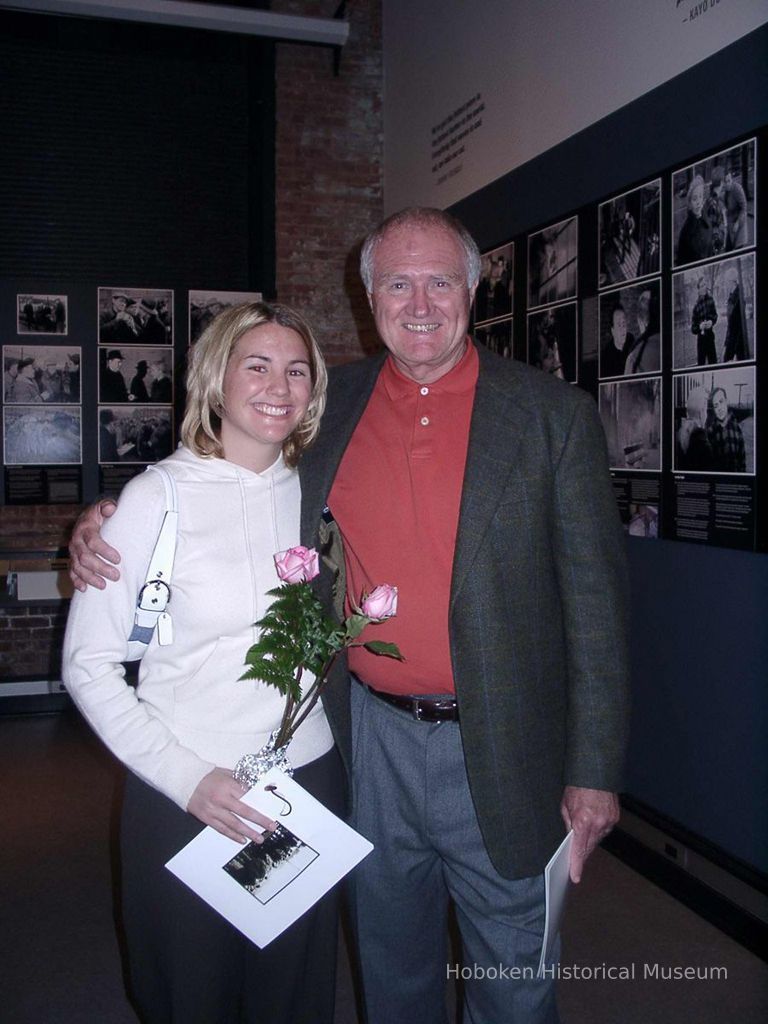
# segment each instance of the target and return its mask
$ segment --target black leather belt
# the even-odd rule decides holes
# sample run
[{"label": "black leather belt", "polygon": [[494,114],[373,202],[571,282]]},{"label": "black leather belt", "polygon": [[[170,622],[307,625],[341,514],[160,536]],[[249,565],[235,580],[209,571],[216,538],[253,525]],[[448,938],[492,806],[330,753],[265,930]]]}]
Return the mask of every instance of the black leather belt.
[{"label": "black leather belt", "polygon": [[459,720],[458,706],[455,698],[448,695],[436,697],[424,697],[394,694],[380,691],[367,687],[370,693],[380,700],[411,714],[414,719],[430,723]]}]

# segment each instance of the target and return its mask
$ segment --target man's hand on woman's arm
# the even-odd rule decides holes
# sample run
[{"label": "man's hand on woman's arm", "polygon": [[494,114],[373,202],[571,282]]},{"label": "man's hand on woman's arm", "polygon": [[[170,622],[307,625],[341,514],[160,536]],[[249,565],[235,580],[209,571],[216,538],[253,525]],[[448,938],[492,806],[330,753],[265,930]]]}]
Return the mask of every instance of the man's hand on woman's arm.
[{"label": "man's hand on woman's arm", "polygon": [[100,531],[106,519],[113,515],[117,507],[116,502],[110,499],[105,499],[90,506],[78,517],[73,530],[69,546],[70,562],[69,575],[76,589],[84,593],[88,585],[101,589],[105,588],[107,580],[117,581],[121,575],[115,566],[121,561],[119,552],[101,539]]}]

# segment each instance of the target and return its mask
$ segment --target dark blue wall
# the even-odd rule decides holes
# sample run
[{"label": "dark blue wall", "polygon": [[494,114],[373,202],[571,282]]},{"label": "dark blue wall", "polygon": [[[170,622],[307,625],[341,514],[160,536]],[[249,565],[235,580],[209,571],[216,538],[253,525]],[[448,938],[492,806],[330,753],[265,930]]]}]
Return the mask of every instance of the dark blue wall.
[{"label": "dark blue wall", "polygon": [[[626,791],[733,856],[768,873],[768,556],[666,541],[627,541],[633,589],[633,637],[634,712]],[[472,230],[484,250],[523,232],[601,198],[766,124],[768,117],[768,30],[767,25],[645,96],[456,204],[451,210]],[[759,323],[766,323],[768,294],[758,296]],[[765,346],[768,336],[763,328],[758,344]],[[758,396],[758,415],[768,412]]]}]

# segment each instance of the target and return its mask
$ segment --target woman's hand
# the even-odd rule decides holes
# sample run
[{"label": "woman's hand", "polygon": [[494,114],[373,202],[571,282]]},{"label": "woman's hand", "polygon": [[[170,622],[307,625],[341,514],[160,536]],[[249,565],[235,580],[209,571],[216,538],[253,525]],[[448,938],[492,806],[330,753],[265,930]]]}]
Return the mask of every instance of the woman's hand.
[{"label": "woman's hand", "polygon": [[251,840],[257,843],[263,842],[263,836],[239,819],[244,818],[257,824],[272,832],[276,827],[276,822],[254,810],[239,798],[248,790],[233,778],[231,772],[217,767],[207,774],[200,782],[193,793],[186,810],[205,824],[210,826],[229,838],[241,843]]},{"label": "woman's hand", "polygon": [[117,507],[114,501],[106,499],[88,507],[78,518],[73,530],[69,546],[70,562],[69,575],[76,589],[84,593],[88,585],[101,589],[106,586],[105,580],[119,580],[120,574],[114,565],[120,561],[120,554],[100,538],[100,530],[106,519],[113,515]]}]

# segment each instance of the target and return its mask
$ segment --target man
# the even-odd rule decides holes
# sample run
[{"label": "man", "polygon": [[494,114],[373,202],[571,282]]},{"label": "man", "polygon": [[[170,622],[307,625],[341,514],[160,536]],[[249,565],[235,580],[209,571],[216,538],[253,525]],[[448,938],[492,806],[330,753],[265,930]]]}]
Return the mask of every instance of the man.
[{"label": "man", "polygon": [[[375,580],[389,579],[399,587],[398,615],[388,622],[387,639],[397,643],[406,658],[391,668],[359,647],[350,651],[351,682],[340,665],[322,699],[353,780],[353,822],[376,846],[354,874],[355,912],[369,1024],[437,1024],[445,1021],[446,922],[449,899],[454,900],[468,966],[527,968],[524,979],[472,980],[465,984],[465,1022],[557,1022],[552,978],[534,979],[542,940],[544,897],[542,870],[563,836],[563,821],[575,830],[570,873],[578,881],[586,857],[616,821],[626,713],[625,609],[623,543],[606,466],[602,431],[592,398],[547,375],[473,346],[467,339],[469,312],[481,266],[476,245],[463,227],[442,211],[412,209],[389,218],[362,247],[361,270],[378,331],[389,353],[332,370],[328,408],[317,444],[301,462],[303,542],[325,550],[318,590],[330,603],[336,562],[352,601]],[[80,528],[72,555],[84,552]]]},{"label": "man", "polygon": [[730,267],[726,274],[726,280],[728,291],[726,308],[727,324],[723,357],[724,362],[743,360],[749,358],[746,335],[744,327],[744,312],[742,306],[738,270],[734,267]]},{"label": "man", "polygon": [[146,345],[165,345],[168,340],[168,333],[165,325],[160,318],[158,314],[157,304],[154,300],[142,298],[138,309],[138,320],[139,342]]},{"label": "man", "polygon": [[711,471],[713,467],[713,456],[707,435],[706,426],[708,410],[708,400],[706,392],[703,387],[693,387],[686,397],[686,417],[682,419],[677,433],[678,447],[677,461],[675,469],[682,472],[689,471]]},{"label": "man", "polygon": [[713,329],[718,317],[716,305],[707,288],[707,282],[705,276],[700,276],[697,281],[698,297],[692,312],[691,327],[691,332],[697,339],[697,365],[716,364],[717,360],[714,331]]},{"label": "man", "polygon": [[707,428],[707,436],[712,453],[714,471],[725,472],[744,473],[746,469],[745,445],[742,430],[729,409],[727,395],[723,387],[715,387],[711,394],[712,416]]},{"label": "man", "polygon": [[744,187],[736,180],[732,169],[728,169],[725,175],[725,203],[727,222],[727,234],[726,251],[732,251],[743,247],[748,244],[747,217],[747,202]]},{"label": "man", "polygon": [[617,304],[612,310],[610,339],[602,349],[600,355],[600,377],[616,377],[624,375],[627,354],[634,344],[634,337],[627,332],[627,322],[625,309],[621,304]]},{"label": "man", "polygon": [[30,356],[18,361],[18,372],[13,390],[13,402],[20,404],[40,404],[43,400],[36,377],[36,360]]},{"label": "man", "polygon": [[103,343],[119,343],[135,344],[138,340],[138,331],[134,317],[130,312],[131,302],[126,294],[121,292],[114,292],[111,299],[112,310],[101,315],[100,320],[99,340]]},{"label": "man", "polygon": [[129,395],[121,369],[123,358],[121,351],[117,349],[107,350],[106,359],[106,364],[101,374],[99,400],[103,403],[119,403],[131,401],[134,397]]},{"label": "man", "polygon": [[726,215],[724,201],[724,176],[722,167],[716,165],[712,170],[708,196],[704,208],[704,215],[712,229],[712,255],[720,255],[725,249],[727,236]]},{"label": "man", "polygon": [[101,409],[99,418],[100,428],[100,436],[99,459],[100,463],[113,463],[118,461],[119,455],[117,440],[117,425],[114,414],[111,409]]},{"label": "man", "polygon": [[661,365],[660,360],[661,356],[659,307],[657,295],[649,288],[643,288],[638,297],[636,314],[639,333],[635,343],[625,345],[626,360],[624,372],[628,375],[660,371]]},{"label": "man", "polygon": [[149,400],[154,403],[172,404],[172,383],[164,360],[160,359],[152,362],[151,366],[152,380],[150,390]]}]

